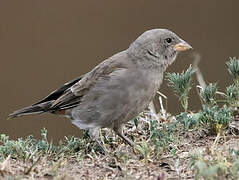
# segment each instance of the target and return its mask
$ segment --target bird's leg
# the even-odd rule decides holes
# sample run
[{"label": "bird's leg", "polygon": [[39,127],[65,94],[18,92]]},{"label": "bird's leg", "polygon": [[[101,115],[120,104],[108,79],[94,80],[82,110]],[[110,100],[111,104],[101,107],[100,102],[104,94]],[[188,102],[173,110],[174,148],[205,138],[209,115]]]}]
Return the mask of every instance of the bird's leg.
[{"label": "bird's leg", "polygon": [[123,130],[123,125],[122,125],[118,127],[114,127],[113,129],[118,136],[119,136],[126,142],[131,146],[134,147],[134,142],[132,141],[124,135]]},{"label": "bird's leg", "polygon": [[100,128],[91,128],[90,130],[89,128],[89,133],[91,138],[94,140],[95,140],[105,153],[106,155],[108,152],[108,151],[105,146],[101,137],[100,132]]}]

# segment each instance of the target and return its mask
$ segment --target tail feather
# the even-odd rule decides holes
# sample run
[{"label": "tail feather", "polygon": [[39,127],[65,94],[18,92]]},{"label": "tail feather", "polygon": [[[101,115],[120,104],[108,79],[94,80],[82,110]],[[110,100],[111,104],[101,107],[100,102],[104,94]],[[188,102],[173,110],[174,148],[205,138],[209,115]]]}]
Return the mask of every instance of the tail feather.
[{"label": "tail feather", "polygon": [[50,109],[49,109],[51,106],[52,102],[51,101],[49,102],[42,103],[40,104],[34,105],[20,109],[15,111],[11,114],[9,114],[9,119],[25,115],[34,114],[38,114],[50,111]]}]

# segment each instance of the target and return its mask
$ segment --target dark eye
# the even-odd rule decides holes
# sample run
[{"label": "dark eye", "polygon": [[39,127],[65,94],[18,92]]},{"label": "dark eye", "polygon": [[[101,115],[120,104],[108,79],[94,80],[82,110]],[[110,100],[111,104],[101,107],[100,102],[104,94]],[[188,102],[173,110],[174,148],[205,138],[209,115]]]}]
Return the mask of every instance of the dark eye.
[{"label": "dark eye", "polygon": [[172,41],[172,39],[170,38],[166,38],[166,42],[169,43],[173,42]]}]

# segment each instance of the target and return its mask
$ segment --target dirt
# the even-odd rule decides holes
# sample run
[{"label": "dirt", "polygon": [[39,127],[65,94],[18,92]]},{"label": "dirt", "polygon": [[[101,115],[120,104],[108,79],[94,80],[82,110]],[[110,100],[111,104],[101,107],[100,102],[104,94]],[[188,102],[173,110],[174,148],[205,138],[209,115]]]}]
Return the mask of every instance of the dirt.
[{"label": "dirt", "polygon": [[1,179],[6,179],[12,177],[23,179],[87,179],[130,179],[150,179],[154,180],[175,179],[194,179],[194,173],[190,165],[190,155],[201,152],[205,156],[209,156],[213,153],[227,154],[229,148],[235,148],[239,149],[238,136],[222,136],[216,141],[216,136],[209,136],[203,137],[197,133],[188,131],[190,132],[180,134],[179,142],[180,141],[175,154],[166,153],[162,154],[158,160],[144,159],[139,159],[140,155],[127,145],[121,143],[118,148],[122,154],[120,156],[123,157],[124,153],[130,158],[123,162],[121,158],[116,158],[120,155],[111,154],[105,155],[100,155],[93,157],[89,155],[81,160],[74,157],[64,157],[57,159],[53,159],[49,156],[40,157],[34,166],[32,162],[27,162],[10,158],[5,160],[1,165],[0,175]]}]

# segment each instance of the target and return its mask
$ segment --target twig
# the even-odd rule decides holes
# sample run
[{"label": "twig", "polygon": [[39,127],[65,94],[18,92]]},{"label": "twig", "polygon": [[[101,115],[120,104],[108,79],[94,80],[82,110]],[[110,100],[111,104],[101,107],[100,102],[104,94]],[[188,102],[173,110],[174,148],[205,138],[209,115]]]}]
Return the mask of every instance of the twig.
[{"label": "twig", "polygon": [[26,175],[28,175],[36,164],[39,162],[40,158],[39,156],[38,159],[30,166],[31,167],[27,169],[24,173]]},{"label": "twig", "polygon": [[159,96],[159,101],[160,105],[163,118],[166,119],[166,112],[163,106],[162,97],[163,96]]},{"label": "twig", "polygon": [[193,68],[196,72],[196,74],[197,80],[200,86],[204,89],[206,86],[206,84],[202,74],[198,66],[199,63],[201,59],[201,55],[200,54],[195,52],[196,53],[192,53],[194,54],[192,55],[194,59],[193,64]]},{"label": "twig", "polygon": [[[166,114],[168,106],[168,101],[167,96],[162,93],[158,91],[157,90],[157,94],[159,94],[159,100],[160,106],[162,110],[162,112],[163,114],[163,111],[165,111],[165,118],[166,118]],[[160,102],[160,98],[161,100],[162,101],[162,96],[164,98],[166,102],[165,105],[165,110],[164,110],[163,106],[163,104],[164,103]]]}]

